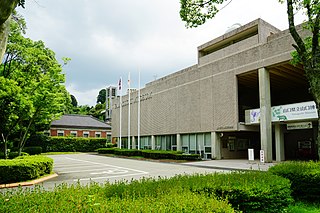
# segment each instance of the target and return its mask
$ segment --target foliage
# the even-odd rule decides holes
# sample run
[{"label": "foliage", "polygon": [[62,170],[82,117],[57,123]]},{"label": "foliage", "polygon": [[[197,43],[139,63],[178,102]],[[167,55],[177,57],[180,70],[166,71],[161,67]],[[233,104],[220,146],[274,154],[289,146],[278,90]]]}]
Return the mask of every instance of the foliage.
[{"label": "foliage", "polygon": [[218,174],[218,173],[207,175],[176,176],[169,179],[158,178],[158,179],[150,179],[132,180],[130,183],[121,181],[114,184],[108,183],[101,185],[92,183],[86,186],[76,185],[67,186],[67,184],[56,186],[52,192],[37,188],[33,190],[28,189],[22,190],[16,193],[9,193],[0,194],[0,212],[76,212],[188,212],[235,212],[225,200],[218,197],[227,197],[230,204],[237,209],[245,209],[245,212],[280,212],[291,203],[289,180],[264,172],[246,172],[244,173]]},{"label": "foliage", "polygon": [[40,146],[28,146],[30,147],[25,147],[23,148],[23,152],[25,152],[29,154],[30,155],[37,155],[42,153],[42,147]]},{"label": "foliage", "polygon": [[309,161],[311,162],[287,162],[275,165],[269,169],[270,172],[285,178],[289,179],[292,183],[291,187],[293,192],[293,196],[297,199],[301,199],[309,201],[316,201],[320,200],[320,162],[315,162]]},{"label": "foliage", "polygon": [[[1,94],[4,100],[0,102],[2,111],[0,115],[2,123],[0,127],[0,133],[5,136],[0,140],[4,142],[10,139],[19,138],[18,148],[20,153],[31,131],[32,132],[41,131],[47,128],[51,121],[61,115],[70,101],[70,97],[67,92],[63,84],[65,80],[62,70],[62,66],[57,62],[54,52],[46,47],[42,41],[33,41],[23,36],[18,23],[12,21],[9,37],[7,49],[4,62],[0,67],[0,79],[3,93]],[[20,22],[24,22],[22,19]]]},{"label": "foliage", "polygon": [[23,181],[35,179],[46,174],[51,174],[53,166],[53,161],[50,157],[36,155],[34,156],[23,156],[16,158],[12,160],[0,160],[0,184],[7,183],[19,182]]},{"label": "foliage", "polygon": [[78,103],[75,96],[74,95],[70,95],[71,99],[71,103],[73,107],[77,107],[78,105]]},{"label": "foliage", "polygon": [[295,204],[289,206],[287,210],[288,213],[319,213],[320,211],[320,203],[307,203],[299,201],[297,202],[293,203]]},{"label": "foliage", "polygon": [[100,104],[98,103],[102,104],[106,102],[106,89],[101,89],[99,92],[98,96],[97,97],[97,104]]},{"label": "foliage", "polygon": [[200,155],[196,154],[188,155],[190,154],[184,154],[183,155],[181,151],[175,151],[155,150],[145,150],[129,149],[109,148],[99,148],[101,149],[97,149],[98,153],[103,154],[112,154],[126,156],[143,156],[144,158],[157,159],[165,159],[186,160],[200,160]]},{"label": "foliage", "polygon": [[49,137],[48,140],[44,141],[41,145],[44,152],[92,152],[99,148],[107,147],[106,146],[106,139],[104,138],[90,138],[70,137]]}]

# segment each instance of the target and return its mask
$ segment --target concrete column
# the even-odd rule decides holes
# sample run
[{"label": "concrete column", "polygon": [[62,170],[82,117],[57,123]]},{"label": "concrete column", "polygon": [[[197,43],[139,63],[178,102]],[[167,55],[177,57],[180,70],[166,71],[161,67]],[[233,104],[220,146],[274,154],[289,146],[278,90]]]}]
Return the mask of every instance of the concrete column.
[{"label": "concrete column", "polygon": [[132,136],[132,149],[136,149],[136,141],[134,136]]},{"label": "concrete column", "polygon": [[221,158],[221,144],[220,133],[215,132],[211,132],[211,153],[212,151],[211,155],[212,159],[220,160]]},{"label": "concrete column", "polygon": [[280,124],[276,124],[275,127],[275,138],[276,154],[276,161],[283,161],[285,160],[284,143],[284,136],[282,126]]},{"label": "concrete column", "polygon": [[260,129],[261,145],[261,149],[264,150],[265,162],[272,162],[272,133],[271,114],[270,81],[269,71],[265,68],[261,68],[258,70],[259,80],[259,85],[260,107]]},{"label": "concrete column", "polygon": [[181,137],[181,135],[179,134],[177,134],[177,151],[182,151]]},{"label": "concrete column", "polygon": [[151,138],[151,149],[154,150],[155,150],[155,136],[152,135]]}]

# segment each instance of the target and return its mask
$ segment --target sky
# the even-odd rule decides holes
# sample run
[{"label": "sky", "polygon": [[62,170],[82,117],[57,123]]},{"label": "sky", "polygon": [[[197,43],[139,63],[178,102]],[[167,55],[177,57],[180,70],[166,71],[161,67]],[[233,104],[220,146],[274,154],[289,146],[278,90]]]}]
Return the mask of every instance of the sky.
[{"label": "sky", "polygon": [[[196,28],[187,29],[181,20],[179,14],[180,5],[179,0],[124,0],[118,1],[100,0],[26,0],[25,9],[19,7],[18,12],[24,17],[27,23],[27,36],[34,40],[43,40],[47,46],[54,51],[58,60],[62,63],[62,57],[68,57],[72,59],[63,69],[66,76],[66,87],[70,94],[75,96],[79,105],[95,105],[99,91],[111,85],[116,86],[121,76],[124,82],[127,82],[129,71],[131,78],[131,87],[138,88],[138,82],[139,70],[141,74],[141,88],[147,83],[193,65],[197,63],[197,47],[213,39],[222,35],[234,24],[238,23],[243,25],[256,19],[261,18],[281,30],[287,29],[288,25],[285,5],[280,3],[276,0],[234,0],[219,12],[215,18]],[[296,24],[303,22],[303,16],[298,14]],[[124,90],[128,85],[123,85]]]}]

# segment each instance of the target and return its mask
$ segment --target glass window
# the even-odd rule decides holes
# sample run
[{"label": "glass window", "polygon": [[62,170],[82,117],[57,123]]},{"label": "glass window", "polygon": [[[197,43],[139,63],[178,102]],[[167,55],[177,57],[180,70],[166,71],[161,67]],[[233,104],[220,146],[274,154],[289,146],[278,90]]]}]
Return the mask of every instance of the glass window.
[{"label": "glass window", "polygon": [[205,133],[205,144],[203,145],[207,146],[210,146],[211,148],[211,133]]},{"label": "glass window", "polygon": [[77,137],[77,131],[71,131],[70,134],[70,136],[75,137]]},{"label": "glass window", "polygon": [[64,136],[64,130],[58,130],[57,132],[57,136],[62,136],[60,137]]},{"label": "glass window", "polygon": [[101,136],[101,132],[95,132],[95,136],[96,138],[100,138]]},{"label": "glass window", "polygon": [[88,138],[89,136],[89,132],[87,131],[85,132],[83,132],[83,137]]}]

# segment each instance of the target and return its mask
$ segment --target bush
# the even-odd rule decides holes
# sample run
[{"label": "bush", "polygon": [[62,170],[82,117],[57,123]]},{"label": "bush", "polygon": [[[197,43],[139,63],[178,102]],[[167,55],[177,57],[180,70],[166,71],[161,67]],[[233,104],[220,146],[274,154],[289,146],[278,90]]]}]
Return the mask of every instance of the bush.
[{"label": "bush", "polygon": [[142,154],[140,150],[134,149],[114,149],[114,153],[115,155],[128,156],[142,156]]},{"label": "bush", "polygon": [[300,162],[296,161],[294,162],[286,162],[278,164],[270,168],[268,171],[272,173],[288,179],[292,182],[291,186],[293,193],[294,198],[299,199],[310,201],[320,201],[320,162]]},{"label": "bush", "polygon": [[42,152],[42,147],[40,146],[32,146],[28,147],[24,147],[23,149],[23,152],[25,152],[29,154],[30,155],[34,155],[41,154]]},{"label": "bush", "polygon": [[46,174],[51,174],[53,166],[53,161],[50,157],[35,155],[37,156],[21,156],[16,158],[12,160],[0,160],[0,184],[9,183],[19,182],[29,180],[35,179]]},{"label": "bush", "polygon": [[[108,190],[110,185],[106,184],[102,186],[97,184],[89,184],[91,185],[82,187],[79,185],[72,186],[62,185],[55,187],[54,191],[46,191],[36,187],[33,191],[25,189],[23,193],[7,193],[7,195],[0,194],[0,212],[87,212],[139,212],[143,213],[156,212],[190,212],[205,213],[210,212],[223,213],[232,213],[236,211],[225,201],[218,200],[207,196],[193,193],[189,191],[179,191],[173,190],[168,193],[154,193],[153,196],[147,198],[137,193],[132,196],[128,196],[120,197],[116,196],[106,197],[104,192]],[[115,188],[126,188],[128,184],[122,183],[118,183],[111,186]],[[141,185],[139,191],[144,187]]]},{"label": "bush", "polygon": [[284,178],[264,172],[233,172],[235,173],[225,174],[218,173],[205,176],[200,176],[189,181],[190,190],[200,193],[205,193],[209,196],[216,196],[219,198],[226,199],[231,203],[233,207],[245,212],[279,212],[292,203],[293,199],[291,197],[290,181]]},{"label": "bush", "polygon": [[157,159],[176,159],[176,154],[182,154],[182,152],[178,151],[172,151],[156,150],[143,150],[142,152],[142,156],[146,158]]},{"label": "bush", "polygon": [[89,138],[69,137],[49,137],[47,141],[42,145],[45,152],[92,152],[99,148],[105,148],[106,146],[106,139],[104,138]]},{"label": "bush", "polygon": [[117,148],[100,148],[96,150],[99,154],[114,154],[114,150]]},{"label": "bush", "polygon": [[[18,151],[12,151],[14,152],[9,152],[8,157],[9,159],[13,159],[19,156],[18,153],[19,155]],[[29,156],[29,154],[25,152],[21,152],[21,156]]]}]

